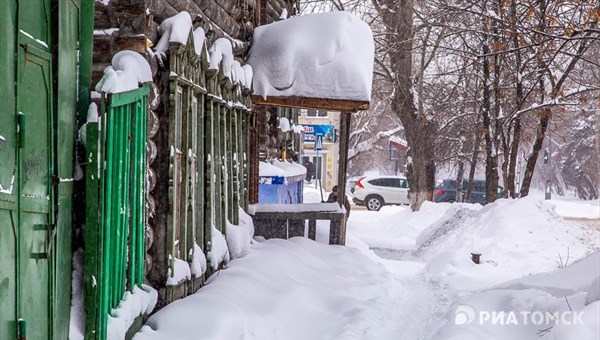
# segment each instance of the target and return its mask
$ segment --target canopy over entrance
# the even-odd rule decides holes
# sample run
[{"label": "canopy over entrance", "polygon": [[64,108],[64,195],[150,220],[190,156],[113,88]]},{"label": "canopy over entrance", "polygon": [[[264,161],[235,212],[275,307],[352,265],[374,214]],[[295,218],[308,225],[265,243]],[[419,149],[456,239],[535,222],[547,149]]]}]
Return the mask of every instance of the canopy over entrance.
[{"label": "canopy over entrance", "polygon": [[374,44],[371,29],[367,24],[348,12],[331,12],[296,17],[255,28],[249,62],[253,69],[254,104],[321,109],[348,112],[368,109],[371,93],[373,72]]},{"label": "canopy over entrance", "polygon": [[[332,12],[295,17],[256,28],[254,32],[248,63],[252,66],[254,74],[253,85],[254,90],[253,103],[259,105],[322,109],[341,112],[340,129],[338,184],[338,202],[341,208],[344,201],[348,151],[348,143],[351,113],[360,110],[367,110],[370,104],[373,73],[374,47],[372,32],[369,26],[358,18],[347,12]],[[345,217],[339,226],[330,230],[330,243],[345,244]]]}]

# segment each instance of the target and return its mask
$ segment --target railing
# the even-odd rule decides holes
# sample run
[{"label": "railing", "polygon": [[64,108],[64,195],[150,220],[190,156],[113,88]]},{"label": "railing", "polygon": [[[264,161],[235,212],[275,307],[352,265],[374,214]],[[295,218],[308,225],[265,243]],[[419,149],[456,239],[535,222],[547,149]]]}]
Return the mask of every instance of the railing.
[{"label": "railing", "polygon": [[255,235],[267,238],[280,238],[287,239],[292,237],[303,236],[307,235],[311,240],[316,240],[316,220],[325,220],[329,221],[329,244],[333,244],[344,245],[346,236],[346,214],[340,207],[338,203],[308,203],[304,204],[259,204],[254,206],[253,220],[255,231]]},{"label": "railing", "polygon": [[87,123],[86,152],[87,156],[86,183],[86,211],[85,242],[86,246],[85,273],[86,339],[105,339],[107,335],[107,322],[110,311],[118,306],[126,291],[131,291],[143,283],[145,251],[144,241],[146,218],[145,210],[146,188],[145,182],[146,174],[147,97],[149,92],[147,85],[137,90],[109,95],[102,94],[100,113],[101,128],[98,130],[98,123]]}]

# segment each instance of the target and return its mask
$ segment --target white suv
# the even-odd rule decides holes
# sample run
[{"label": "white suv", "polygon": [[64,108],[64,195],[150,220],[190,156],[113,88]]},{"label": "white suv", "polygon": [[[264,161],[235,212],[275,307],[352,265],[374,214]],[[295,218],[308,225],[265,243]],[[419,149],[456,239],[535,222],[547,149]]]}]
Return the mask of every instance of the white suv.
[{"label": "white suv", "polygon": [[378,211],[383,205],[389,205],[410,204],[408,193],[408,183],[406,177],[380,175],[382,176],[368,176],[360,178],[355,185],[353,195],[353,202],[358,205],[362,205],[366,206],[368,210]]}]

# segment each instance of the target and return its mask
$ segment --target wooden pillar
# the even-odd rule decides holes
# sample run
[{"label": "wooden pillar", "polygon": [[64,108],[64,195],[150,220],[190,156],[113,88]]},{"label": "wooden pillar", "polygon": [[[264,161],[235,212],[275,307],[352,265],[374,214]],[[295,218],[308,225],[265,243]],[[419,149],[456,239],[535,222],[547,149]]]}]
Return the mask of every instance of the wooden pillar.
[{"label": "wooden pillar", "polygon": [[[342,111],[340,115],[340,134],[339,147],[338,170],[338,204],[342,207],[344,206],[345,192],[347,167],[349,132],[351,120],[351,111]],[[346,219],[342,219],[337,228],[331,228],[330,234],[331,232],[335,235],[330,237],[330,243],[345,245],[346,227]]]},{"label": "wooden pillar", "polygon": [[204,242],[203,247],[206,252],[211,250],[210,246],[212,238],[212,227],[216,222],[214,219],[216,206],[215,201],[215,196],[216,184],[214,179],[216,171],[215,166],[215,121],[214,117],[216,113],[215,111],[216,106],[212,99],[210,99],[205,101],[206,108],[204,122],[205,123],[204,128],[205,133],[204,138],[204,169],[204,203]]}]

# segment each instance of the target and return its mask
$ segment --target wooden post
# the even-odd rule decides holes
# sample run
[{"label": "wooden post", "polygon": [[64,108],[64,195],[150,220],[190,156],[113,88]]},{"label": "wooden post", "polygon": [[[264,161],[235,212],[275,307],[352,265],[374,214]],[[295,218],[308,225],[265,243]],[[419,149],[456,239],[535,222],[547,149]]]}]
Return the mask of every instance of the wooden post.
[{"label": "wooden post", "polygon": [[[337,200],[340,207],[344,207],[345,192],[347,165],[349,132],[351,120],[351,111],[342,111],[340,115],[340,134],[339,147],[338,170],[338,193]],[[345,245],[345,239],[346,219],[343,219],[334,229],[332,226],[330,233],[336,233],[332,236],[330,236],[330,242],[336,244]]]}]

